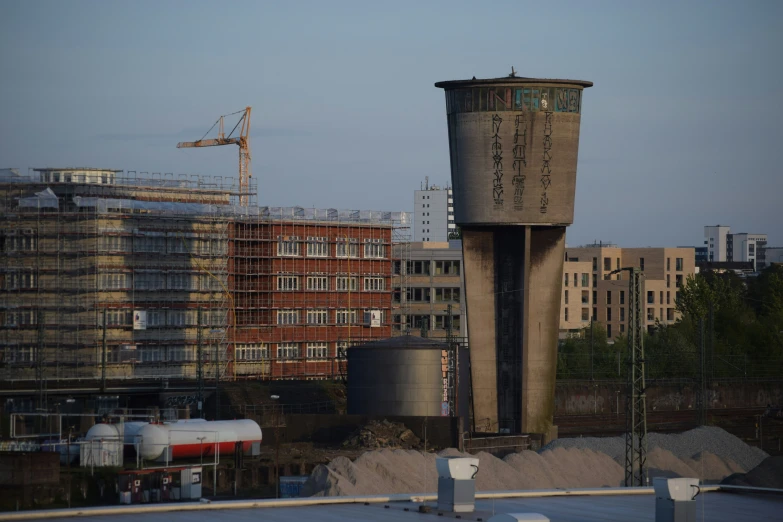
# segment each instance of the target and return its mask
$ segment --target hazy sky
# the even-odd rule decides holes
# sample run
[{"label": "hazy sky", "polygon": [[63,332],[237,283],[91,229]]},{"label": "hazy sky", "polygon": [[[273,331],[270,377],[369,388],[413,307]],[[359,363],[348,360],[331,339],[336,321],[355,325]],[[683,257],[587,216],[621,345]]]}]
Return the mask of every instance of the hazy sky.
[{"label": "hazy sky", "polygon": [[735,232],[766,232],[773,244],[783,246],[783,3],[777,0],[740,2],[558,2],[366,1],[350,2],[38,1],[4,1],[0,5],[0,167],[89,166],[129,170],[237,176],[237,147],[177,150],[177,141],[199,139],[219,115],[253,106],[253,171],[263,205],[412,211],[413,192],[427,175],[432,183],[447,184],[450,176],[443,92],[432,85],[440,80],[505,76],[513,64],[521,76],[576,78],[596,83],[584,95],[575,220],[568,233],[568,244],[575,245],[598,239],[627,246],[700,245],[705,224],[729,224]]}]

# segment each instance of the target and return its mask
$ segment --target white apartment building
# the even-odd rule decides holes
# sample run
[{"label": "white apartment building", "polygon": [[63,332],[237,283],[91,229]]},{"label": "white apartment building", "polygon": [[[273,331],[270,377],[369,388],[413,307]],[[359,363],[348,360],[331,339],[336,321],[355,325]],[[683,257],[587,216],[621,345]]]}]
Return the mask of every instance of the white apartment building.
[{"label": "white apartment building", "polygon": [[762,270],[766,265],[765,252],[767,241],[767,234],[762,234],[739,233],[735,234],[729,234],[727,237],[727,256],[729,261],[748,262],[752,262],[755,270]]},{"label": "white apartment building", "polygon": [[723,262],[732,260],[728,256],[727,252],[728,246],[728,237],[730,233],[730,226],[715,225],[717,226],[704,226],[704,243],[707,248],[707,260],[710,262]]},{"label": "white apartment building", "polygon": [[421,190],[415,191],[414,200],[414,242],[448,242],[449,234],[456,231],[453,213],[453,200],[452,189],[448,187],[442,188],[436,185],[429,185],[428,178]]}]

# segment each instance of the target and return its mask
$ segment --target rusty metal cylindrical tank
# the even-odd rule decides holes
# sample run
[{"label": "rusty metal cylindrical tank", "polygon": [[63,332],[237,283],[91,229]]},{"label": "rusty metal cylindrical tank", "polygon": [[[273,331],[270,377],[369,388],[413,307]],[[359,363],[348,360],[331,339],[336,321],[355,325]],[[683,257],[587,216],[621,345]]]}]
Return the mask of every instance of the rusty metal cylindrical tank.
[{"label": "rusty metal cylindrical tank", "polygon": [[402,336],[352,347],[348,351],[348,413],[365,415],[412,416],[440,416],[443,392],[442,354],[447,345],[429,339],[410,336]]}]

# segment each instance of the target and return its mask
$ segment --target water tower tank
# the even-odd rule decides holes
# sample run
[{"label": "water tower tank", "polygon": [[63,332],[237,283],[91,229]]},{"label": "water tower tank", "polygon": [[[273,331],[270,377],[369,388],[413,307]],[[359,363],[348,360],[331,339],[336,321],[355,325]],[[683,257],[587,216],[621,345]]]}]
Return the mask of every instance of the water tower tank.
[{"label": "water tower tank", "polygon": [[448,345],[433,340],[411,336],[402,336],[349,348],[347,353],[348,367],[348,414],[400,416],[440,416],[443,392],[442,356]]}]

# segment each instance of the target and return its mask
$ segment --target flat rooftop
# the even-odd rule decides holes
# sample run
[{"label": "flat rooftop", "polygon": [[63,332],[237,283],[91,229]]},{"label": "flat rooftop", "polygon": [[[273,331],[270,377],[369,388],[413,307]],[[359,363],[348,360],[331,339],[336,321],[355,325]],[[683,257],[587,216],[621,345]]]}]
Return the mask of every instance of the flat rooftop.
[{"label": "flat rooftop", "polygon": [[[128,522],[142,519],[146,522],[209,522],[215,520],[238,522],[286,522],[297,520],[346,522],[363,521],[380,522],[431,521],[456,519],[458,514],[446,513],[439,516],[434,502],[425,502],[434,509],[426,515],[418,512],[419,503],[408,501],[364,504],[359,497],[354,503],[307,505],[284,507],[271,507],[277,501],[269,500],[257,501],[257,505],[270,505],[270,507],[243,507],[251,503],[247,501],[216,502],[211,504],[199,504],[204,509],[198,509],[194,503],[100,508],[101,514],[85,517],[93,508],[53,511],[46,514],[46,520],[67,522],[75,517],[93,522]],[[587,496],[575,490],[571,495],[550,497],[501,498],[476,500],[476,512],[459,514],[462,521],[487,521],[493,514],[530,512],[543,514],[553,522],[592,521],[598,522],[655,521],[655,496],[649,493],[640,494]],[[712,522],[734,522],[743,520],[766,521],[780,521],[783,510],[783,496],[770,494],[746,494],[722,492],[707,492],[697,497],[697,520],[708,520]],[[11,519],[36,519],[33,512],[0,513],[0,520]],[[177,511],[155,512],[164,506]],[[293,503],[309,499],[286,499]],[[334,496],[323,501],[335,501]]]}]

